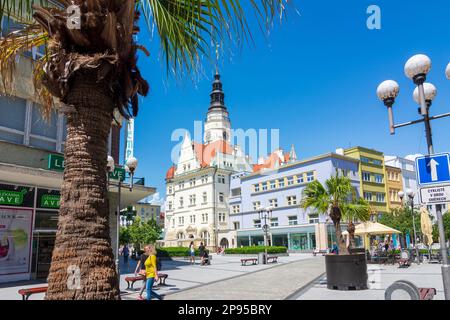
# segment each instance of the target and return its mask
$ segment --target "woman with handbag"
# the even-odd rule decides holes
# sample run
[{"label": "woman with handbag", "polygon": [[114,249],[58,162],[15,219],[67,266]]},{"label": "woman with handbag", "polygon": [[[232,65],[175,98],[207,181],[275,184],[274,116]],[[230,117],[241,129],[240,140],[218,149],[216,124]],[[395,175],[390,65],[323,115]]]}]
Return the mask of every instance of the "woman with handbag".
[{"label": "woman with handbag", "polygon": [[140,290],[139,297],[138,295],[138,300],[143,300],[145,299],[141,296],[146,288],[146,284],[147,280],[146,277],[145,262],[148,258],[148,256],[146,253],[148,245],[144,247],[144,253],[142,253],[136,267],[135,272],[135,276],[139,275],[143,277],[143,284]]}]

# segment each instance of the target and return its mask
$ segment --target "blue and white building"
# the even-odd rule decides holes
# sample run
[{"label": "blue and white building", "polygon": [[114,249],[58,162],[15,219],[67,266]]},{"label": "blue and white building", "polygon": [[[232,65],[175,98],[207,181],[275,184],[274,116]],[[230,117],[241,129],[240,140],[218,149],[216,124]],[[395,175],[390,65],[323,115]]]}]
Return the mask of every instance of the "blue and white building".
[{"label": "blue and white building", "polygon": [[359,195],[360,181],[358,173],[359,160],[334,153],[330,153],[307,159],[289,161],[273,169],[268,168],[252,173],[236,173],[231,176],[229,204],[230,211],[229,218],[230,228],[234,232],[233,236],[237,247],[264,244],[264,233],[261,227],[263,223],[259,218],[258,207],[272,207],[272,217],[270,223],[269,239],[271,245],[280,246],[286,246],[290,250],[312,251],[316,248],[321,249],[327,249],[334,240],[334,229],[327,216],[304,210],[300,208],[300,202],[302,198],[302,191],[308,183],[317,180],[322,183],[337,172],[348,176]]}]

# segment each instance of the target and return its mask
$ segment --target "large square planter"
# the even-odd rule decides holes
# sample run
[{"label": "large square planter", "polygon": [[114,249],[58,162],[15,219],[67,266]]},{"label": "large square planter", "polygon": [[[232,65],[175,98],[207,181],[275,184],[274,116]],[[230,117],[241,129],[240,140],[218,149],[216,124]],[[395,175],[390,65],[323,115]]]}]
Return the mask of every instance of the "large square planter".
[{"label": "large square planter", "polygon": [[365,254],[357,253],[359,254],[341,255],[326,255],[325,257],[327,280],[327,285],[328,289],[337,290],[363,290],[368,289],[368,281],[367,266]]}]

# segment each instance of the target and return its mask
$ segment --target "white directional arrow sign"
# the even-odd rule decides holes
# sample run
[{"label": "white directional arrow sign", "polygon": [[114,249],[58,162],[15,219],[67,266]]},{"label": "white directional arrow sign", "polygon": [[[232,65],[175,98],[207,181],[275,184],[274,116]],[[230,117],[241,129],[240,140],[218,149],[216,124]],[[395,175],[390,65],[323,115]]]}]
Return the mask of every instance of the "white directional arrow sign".
[{"label": "white directional arrow sign", "polygon": [[430,167],[431,171],[431,179],[432,181],[436,181],[438,180],[437,167],[439,164],[436,160],[432,159],[431,159],[428,165]]}]

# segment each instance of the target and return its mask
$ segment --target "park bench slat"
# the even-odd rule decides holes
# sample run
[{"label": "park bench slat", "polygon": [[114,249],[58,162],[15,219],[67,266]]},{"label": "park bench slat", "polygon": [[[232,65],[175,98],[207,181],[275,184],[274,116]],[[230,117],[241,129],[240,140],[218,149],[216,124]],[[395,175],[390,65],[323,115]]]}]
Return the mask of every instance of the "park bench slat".
[{"label": "park bench slat", "polygon": [[41,286],[43,287],[38,287],[23,289],[18,290],[18,293],[23,296],[22,297],[23,300],[28,300],[31,295],[33,294],[40,293],[44,293],[47,291],[48,287],[49,286]]}]

